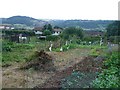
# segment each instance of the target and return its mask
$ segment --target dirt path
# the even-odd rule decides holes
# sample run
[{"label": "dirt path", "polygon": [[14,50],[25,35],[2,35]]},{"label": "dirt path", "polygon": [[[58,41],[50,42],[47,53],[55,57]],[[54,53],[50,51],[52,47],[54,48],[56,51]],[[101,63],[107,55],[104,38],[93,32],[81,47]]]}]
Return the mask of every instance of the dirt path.
[{"label": "dirt path", "polygon": [[[56,79],[60,77],[59,76],[60,73],[64,71],[65,74],[67,69],[69,72],[68,68],[72,67],[76,64],[82,61],[85,56],[87,56],[90,50],[88,49],[74,49],[72,50],[71,48],[71,50],[64,52],[47,52],[48,54],[52,56],[54,60],[53,59],[54,66],[55,64],[56,71],[36,71],[32,69],[26,70],[18,70],[19,66],[23,64],[18,63],[14,63],[14,64],[8,67],[3,67],[2,70],[3,70],[2,75],[3,75],[2,80],[3,81],[2,84],[3,88],[32,88],[36,86],[42,85],[50,79],[53,78],[54,80],[58,80]],[[56,75],[58,75],[58,77],[54,77]],[[71,71],[73,69],[70,69],[70,73]],[[64,76],[60,76],[61,77],[65,76],[63,75]]]},{"label": "dirt path", "polygon": [[74,64],[78,63],[86,56],[87,56],[90,51],[89,49],[74,49],[64,52],[53,52],[51,53],[50,51],[49,55],[51,55],[54,59],[54,64],[56,68],[57,71],[60,71],[65,69],[69,67],[74,65]]}]

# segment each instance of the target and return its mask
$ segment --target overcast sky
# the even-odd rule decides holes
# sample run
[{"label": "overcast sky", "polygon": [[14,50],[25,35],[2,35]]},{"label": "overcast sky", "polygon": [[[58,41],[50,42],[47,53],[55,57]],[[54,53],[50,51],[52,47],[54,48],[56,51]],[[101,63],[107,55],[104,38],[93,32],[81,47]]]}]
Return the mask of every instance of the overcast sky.
[{"label": "overcast sky", "polygon": [[28,16],[39,19],[81,19],[98,20],[118,20],[118,1],[120,0],[0,0],[0,18],[7,18],[13,16],[19,15],[24,16]]}]

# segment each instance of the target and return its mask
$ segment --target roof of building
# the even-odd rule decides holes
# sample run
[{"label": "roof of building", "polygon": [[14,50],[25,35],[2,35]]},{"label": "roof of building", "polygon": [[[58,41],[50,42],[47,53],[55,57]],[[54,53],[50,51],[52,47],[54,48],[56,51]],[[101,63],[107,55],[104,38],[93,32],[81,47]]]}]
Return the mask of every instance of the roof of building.
[{"label": "roof of building", "polygon": [[61,29],[53,29],[53,31],[60,32],[63,30]]},{"label": "roof of building", "polygon": [[43,27],[36,27],[32,30],[42,31],[43,29]]},{"label": "roof of building", "polygon": [[9,24],[0,24],[0,26],[11,27],[13,25]]}]

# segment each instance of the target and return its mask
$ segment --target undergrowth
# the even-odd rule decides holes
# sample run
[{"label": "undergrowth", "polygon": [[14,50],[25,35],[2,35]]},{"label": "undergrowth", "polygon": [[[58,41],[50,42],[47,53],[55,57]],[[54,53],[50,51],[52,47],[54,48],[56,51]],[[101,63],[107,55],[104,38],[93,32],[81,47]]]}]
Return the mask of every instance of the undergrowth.
[{"label": "undergrowth", "polygon": [[113,52],[112,54],[108,54],[107,56],[107,60],[105,60],[103,64],[104,64],[104,66],[103,71],[97,76],[99,77],[95,79],[97,80],[94,80],[92,84],[94,88],[116,88],[120,87],[120,52]]}]

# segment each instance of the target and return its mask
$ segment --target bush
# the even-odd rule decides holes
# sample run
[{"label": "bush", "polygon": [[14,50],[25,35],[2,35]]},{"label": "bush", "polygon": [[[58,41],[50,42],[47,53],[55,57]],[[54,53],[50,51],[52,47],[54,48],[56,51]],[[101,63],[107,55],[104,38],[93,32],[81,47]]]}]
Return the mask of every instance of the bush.
[{"label": "bush", "polygon": [[98,36],[87,36],[83,38],[83,40],[88,42],[91,41],[93,42],[101,40],[100,39],[100,37]]},{"label": "bush", "polygon": [[110,42],[118,44],[120,41],[120,36],[111,36],[108,38]]},{"label": "bush", "polygon": [[59,39],[59,36],[48,35],[46,38],[46,40],[51,41],[55,41]]},{"label": "bush", "polygon": [[51,35],[51,31],[47,30],[44,30],[43,33],[43,35],[48,36],[46,35]]},{"label": "bush", "polygon": [[120,80],[119,82],[120,78],[119,75],[120,77],[120,53],[116,52],[113,52],[115,53],[111,53],[113,54],[111,55],[106,56],[108,57],[106,61],[104,63],[105,69],[103,69],[103,71],[97,76],[99,77],[95,79],[97,80],[94,80],[92,84],[94,88],[116,88],[120,87]]},{"label": "bush", "polygon": [[20,34],[20,33],[30,36],[34,36],[36,34],[32,31],[24,30],[5,30],[1,32],[4,33],[7,35]]},{"label": "bush", "polygon": [[12,52],[10,51],[12,51],[13,43],[8,41],[4,41],[3,43],[2,41],[2,51]]},{"label": "bush", "polygon": [[79,38],[83,38],[84,34],[83,36],[83,29],[81,28],[73,27],[69,27],[67,28],[63,31],[61,35],[63,39],[69,39],[74,38],[72,39]]}]

